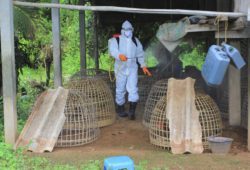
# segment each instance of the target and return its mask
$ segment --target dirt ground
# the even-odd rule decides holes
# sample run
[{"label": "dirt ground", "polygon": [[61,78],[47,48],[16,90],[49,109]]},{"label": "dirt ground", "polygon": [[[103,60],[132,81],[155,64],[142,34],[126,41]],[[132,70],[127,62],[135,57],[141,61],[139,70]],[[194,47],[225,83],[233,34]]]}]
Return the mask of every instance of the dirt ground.
[{"label": "dirt ground", "polygon": [[247,141],[247,132],[245,129],[228,127],[227,123],[224,124],[223,136],[232,137],[234,140],[232,148],[229,154],[225,155],[212,154],[208,151],[202,154],[197,155],[193,154],[174,155],[166,151],[156,147],[150,144],[149,139],[148,129],[142,125],[142,117],[143,107],[139,106],[137,110],[137,117],[136,121],[130,121],[125,118],[123,119],[117,119],[113,125],[107,127],[101,128],[101,135],[99,139],[92,143],[81,147],[63,148],[55,148],[52,153],[34,154],[47,158],[52,161],[77,165],[84,163],[90,160],[103,160],[106,156],[121,155],[127,155],[132,157],[136,164],[143,161],[147,161],[147,169],[157,168],[160,169],[231,169],[233,170],[238,169],[250,169],[250,152],[248,152],[246,147]]}]

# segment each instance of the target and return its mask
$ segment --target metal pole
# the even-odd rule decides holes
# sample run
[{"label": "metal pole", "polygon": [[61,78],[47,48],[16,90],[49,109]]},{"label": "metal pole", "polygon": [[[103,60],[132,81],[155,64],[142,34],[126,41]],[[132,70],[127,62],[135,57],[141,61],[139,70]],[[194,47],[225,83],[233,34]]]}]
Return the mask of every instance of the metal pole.
[{"label": "metal pole", "polygon": [[100,11],[109,11],[118,12],[133,13],[152,14],[165,14],[184,15],[203,15],[208,16],[215,17],[219,15],[227,16],[230,18],[246,17],[247,15],[246,13],[238,12],[221,12],[211,11],[193,10],[173,9],[155,9],[135,8],[122,7],[112,6],[87,6],[71,5],[61,4],[41,3],[22,2],[20,1],[13,1],[15,5],[25,6],[29,7],[46,8],[61,8],[75,10],[81,10]]},{"label": "metal pole", "polygon": [[1,37],[2,67],[2,71],[3,93],[4,115],[4,124],[5,142],[10,144],[14,144],[16,140],[17,134],[17,121],[16,98],[16,75],[15,62],[14,39],[14,35],[13,12],[13,4],[11,0],[1,0],[0,3],[0,19]]},{"label": "metal pole", "polygon": [[[53,53],[54,71],[54,86],[57,87],[62,86],[62,73],[61,56],[61,52],[60,35],[60,9],[56,8],[52,8],[52,12],[51,10],[52,16],[52,25],[53,43]],[[59,0],[52,0],[52,3],[59,3]]]}]

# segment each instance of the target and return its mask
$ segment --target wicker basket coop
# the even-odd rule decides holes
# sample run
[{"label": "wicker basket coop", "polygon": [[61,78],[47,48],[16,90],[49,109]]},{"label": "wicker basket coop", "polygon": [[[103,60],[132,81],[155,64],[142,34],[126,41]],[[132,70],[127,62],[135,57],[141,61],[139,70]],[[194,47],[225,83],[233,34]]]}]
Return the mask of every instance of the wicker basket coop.
[{"label": "wicker basket coop", "polygon": [[111,81],[111,80],[114,76],[114,73],[113,72],[109,72],[105,70],[91,68],[89,69],[84,69],[81,71],[76,73],[70,78],[71,80],[74,79],[80,79],[89,78],[93,77],[100,78],[105,82],[106,82],[111,91],[114,96],[115,92],[115,81]]},{"label": "wicker basket coop", "polygon": [[152,76],[153,77],[149,77],[145,75],[139,75],[138,78],[138,89],[139,97],[139,101],[141,104],[145,104],[150,90],[151,90],[152,85],[156,82],[156,78]]},{"label": "wicker basket coop", "polygon": [[[149,126],[150,118],[157,103],[162,97],[167,95],[167,93],[168,79],[163,79],[156,82],[153,85],[150,91],[146,102],[143,118],[143,124],[147,127]],[[204,92],[201,87],[199,83],[196,83],[199,81],[196,81],[195,85],[195,91],[200,93],[204,93]]]},{"label": "wicker basket coop", "polygon": [[145,109],[143,117],[143,124],[147,127],[148,127],[150,122],[150,118],[154,108],[155,108],[156,103],[164,96],[166,96],[167,92],[167,87],[168,79],[164,79],[157,81],[152,87],[150,91],[146,102]]},{"label": "wicker basket coop", "polygon": [[116,115],[114,102],[112,94],[109,88],[106,83],[101,79],[103,78],[95,77],[87,77],[79,79],[81,78],[72,79],[67,85],[69,89],[72,89],[77,91],[87,97],[86,104],[87,106],[91,106],[93,114],[96,114],[97,118],[98,126],[101,127],[105,126],[110,125],[115,121]]},{"label": "wicker basket coop", "polygon": [[[211,97],[205,94],[199,93],[197,93],[195,101],[196,107],[199,112],[200,113],[199,118],[201,124],[202,132],[202,141],[204,149],[208,149],[208,144],[207,137],[210,136],[220,136],[222,133],[222,122],[220,113],[218,108]],[[169,128],[168,121],[165,114],[167,98],[166,96],[163,96],[157,103],[154,110],[153,109],[153,113],[151,116],[149,127],[150,141],[153,145],[161,147],[165,149],[169,149],[170,147],[170,143],[169,138],[170,132]]]},{"label": "wicker basket coop", "polygon": [[96,115],[91,113],[91,108],[85,105],[86,101],[85,103],[86,97],[85,99],[80,95],[75,92],[71,91],[70,91],[67,98],[66,105],[64,111],[66,118],[62,131],[61,131],[56,144],[57,147],[68,147],[82,145],[95,141],[98,137],[100,133],[100,131],[97,125]]}]

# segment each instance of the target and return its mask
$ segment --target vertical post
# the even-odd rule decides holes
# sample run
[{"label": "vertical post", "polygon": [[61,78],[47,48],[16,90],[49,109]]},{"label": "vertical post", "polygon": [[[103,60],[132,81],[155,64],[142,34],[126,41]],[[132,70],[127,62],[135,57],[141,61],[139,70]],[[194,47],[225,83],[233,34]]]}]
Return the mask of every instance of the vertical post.
[{"label": "vertical post", "polygon": [[248,7],[247,17],[248,23],[250,20],[250,7]]},{"label": "vertical post", "polygon": [[[94,34],[93,38],[94,42],[93,41],[94,45],[94,51],[95,67],[97,69],[99,69],[99,61],[98,46],[98,30],[97,25],[98,27],[98,20],[97,22],[98,16],[97,18],[98,13],[96,12],[94,12],[94,19],[93,17],[94,21],[93,28]],[[93,2],[94,4],[95,6],[95,1]]]},{"label": "vertical post", "polygon": [[[79,11],[79,22],[80,38],[80,70],[82,74],[84,68],[85,70],[86,68],[86,39],[85,34],[86,36],[85,29],[85,11]],[[79,0],[79,5],[84,5],[84,0]]]},{"label": "vertical post", "polygon": [[[229,124],[235,126],[240,126],[241,124],[241,77],[240,70],[239,70],[234,67],[230,65],[229,70],[229,78],[228,76],[229,84]],[[240,49],[240,45],[238,41],[237,43],[231,42],[233,43],[229,43],[238,49]]]},{"label": "vertical post", "polygon": [[1,0],[0,3],[0,15],[1,41],[2,63],[3,92],[4,112],[4,127],[5,139],[6,143],[13,144],[14,144],[16,140],[17,130],[17,121],[16,98],[16,79],[15,62],[14,41],[14,37],[13,14],[13,2],[9,0]]},{"label": "vertical post", "polygon": [[[248,101],[248,135],[247,144],[248,142],[247,146],[249,151],[250,151],[250,108],[249,110],[250,106],[250,76],[249,78],[250,74],[250,40],[248,37],[248,57],[247,55],[248,63],[247,61],[248,65],[248,90],[247,88],[248,92],[248,99],[247,97]],[[248,7],[248,18],[247,16],[248,25],[250,25],[250,4]]]},{"label": "vertical post", "polygon": [[248,146],[247,144],[249,152],[250,150],[250,40],[248,37],[248,58],[247,56],[248,60],[248,95],[247,93],[248,97],[248,137],[247,142],[248,140]]},{"label": "vertical post", "polygon": [[[52,8],[51,15],[52,13],[52,26],[53,44],[53,53],[54,71],[54,86],[57,87],[62,86],[62,73],[61,56],[61,52],[60,35],[60,9],[56,8]],[[52,0],[52,3],[59,3],[59,0]]]}]

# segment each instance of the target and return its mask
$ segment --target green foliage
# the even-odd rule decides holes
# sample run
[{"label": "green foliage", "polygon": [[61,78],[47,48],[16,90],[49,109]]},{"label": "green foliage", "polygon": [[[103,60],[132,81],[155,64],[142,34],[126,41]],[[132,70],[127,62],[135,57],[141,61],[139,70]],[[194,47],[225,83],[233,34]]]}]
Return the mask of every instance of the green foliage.
[{"label": "green foliage", "polygon": [[20,160],[21,159],[17,159],[16,154],[11,147],[11,146],[2,142],[0,142],[0,168],[3,169],[16,169],[17,167],[17,165]]},{"label": "green foliage", "polygon": [[100,64],[99,65],[100,69],[107,70],[107,71],[109,70],[113,71],[114,69],[114,60],[108,53],[104,53],[100,56],[99,60]]},{"label": "green foliage", "polygon": [[20,148],[15,151],[13,150],[11,145],[6,144],[2,142],[0,142],[0,169],[3,170],[14,170],[18,169],[25,170],[33,169],[40,170],[44,169],[51,170],[75,170],[79,169],[77,167],[66,164],[62,165],[62,164],[53,163],[49,161],[45,158],[39,157],[30,157],[24,154],[24,149],[22,148]]},{"label": "green foliage", "polygon": [[3,142],[4,138],[4,122],[3,107],[3,98],[4,97],[0,96],[0,142]]},{"label": "green foliage", "polygon": [[201,43],[199,43],[192,48],[188,43],[182,43],[180,47],[181,47],[182,52],[180,53],[179,57],[183,64],[183,68],[185,68],[187,66],[194,66],[198,69],[201,70],[203,64],[205,60],[205,56],[206,54],[204,48],[205,50],[205,43],[203,42]]},{"label": "green foliage", "polygon": [[80,169],[85,170],[99,170],[103,169],[99,166],[101,166],[101,162],[99,160],[95,160],[93,161],[89,161],[89,162],[85,164],[80,166]]},{"label": "green foliage", "polygon": [[35,25],[32,18],[30,16],[25,10],[19,7],[15,6],[14,7],[14,26],[15,32],[21,34],[26,37],[33,37],[34,35],[35,29]]},{"label": "green foliage", "polygon": [[34,92],[33,93],[35,94],[29,95],[25,95],[23,96],[19,95],[17,101],[17,106],[18,122],[18,132],[20,133],[23,128],[28,117],[31,111],[33,105],[35,101],[36,97],[38,94]]},{"label": "green foliage", "polygon": [[28,90],[32,91],[32,86],[31,88],[30,84],[31,81],[44,82],[46,78],[46,74],[45,69],[41,66],[40,65],[37,69],[33,69],[28,67],[24,67],[22,72],[23,73],[19,75],[20,80],[19,85],[19,90],[22,87],[27,87],[31,89]]},{"label": "green foliage", "polygon": [[150,68],[151,67],[155,67],[158,63],[157,59],[155,57],[152,52],[152,49],[151,51],[149,47],[149,50],[146,50],[145,55],[145,62],[148,68],[149,67]]},{"label": "green foliage", "polygon": [[146,170],[147,168],[148,161],[144,160],[138,163],[140,164],[136,165],[135,164],[135,169],[138,170]]}]

